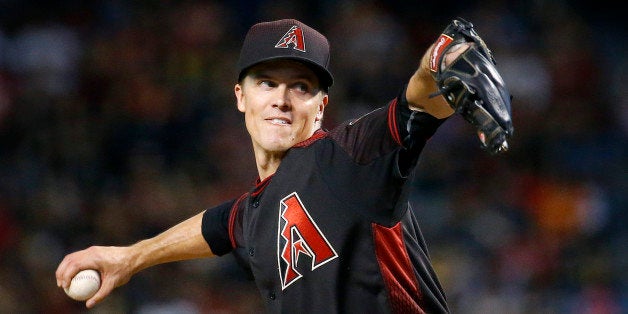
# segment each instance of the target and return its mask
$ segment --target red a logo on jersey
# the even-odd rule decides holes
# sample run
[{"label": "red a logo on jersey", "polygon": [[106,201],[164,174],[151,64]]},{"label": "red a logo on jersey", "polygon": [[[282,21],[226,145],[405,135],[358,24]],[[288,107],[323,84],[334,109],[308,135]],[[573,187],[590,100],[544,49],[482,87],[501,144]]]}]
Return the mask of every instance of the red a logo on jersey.
[{"label": "red a logo on jersey", "polygon": [[303,36],[303,32],[301,28],[295,25],[291,27],[289,31],[279,40],[275,46],[275,48],[289,48],[289,45],[293,44],[293,49],[300,51],[305,52],[305,45]]},{"label": "red a logo on jersey", "polygon": [[297,271],[296,267],[300,254],[305,254],[311,258],[311,271],[336,258],[338,255],[327,240],[311,217],[301,201],[297,193],[294,192],[281,200],[279,215],[278,244],[278,255],[279,273],[282,285],[282,290],[302,277],[302,274]]}]

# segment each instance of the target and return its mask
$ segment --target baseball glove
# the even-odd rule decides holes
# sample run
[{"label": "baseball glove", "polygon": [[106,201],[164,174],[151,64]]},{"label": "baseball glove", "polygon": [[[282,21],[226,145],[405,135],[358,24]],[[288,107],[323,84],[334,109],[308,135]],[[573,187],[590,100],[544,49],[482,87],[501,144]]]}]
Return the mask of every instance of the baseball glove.
[{"label": "baseball glove", "polygon": [[[452,108],[477,129],[479,138],[483,148],[492,154],[508,151],[508,140],[512,135],[514,130],[511,117],[511,96],[495,66],[495,62],[492,53],[474,29],[473,24],[463,19],[459,18],[452,21],[445,29],[434,45],[431,52],[429,65],[431,74],[437,83],[439,91],[429,96],[433,97],[442,94]],[[457,49],[457,44],[470,43],[469,48],[449,64],[445,66],[444,57],[448,52]]]}]

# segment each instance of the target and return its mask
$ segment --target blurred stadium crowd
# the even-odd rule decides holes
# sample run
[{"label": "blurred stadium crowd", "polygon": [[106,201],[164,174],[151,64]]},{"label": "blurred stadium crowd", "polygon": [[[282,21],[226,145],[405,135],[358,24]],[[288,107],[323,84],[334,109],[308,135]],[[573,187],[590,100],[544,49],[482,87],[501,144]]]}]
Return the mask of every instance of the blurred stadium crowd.
[{"label": "blurred stadium crowd", "polygon": [[[566,1],[449,1],[445,11],[442,2],[417,3],[409,7],[405,1],[191,1],[0,1],[0,313],[84,313],[84,304],[69,300],[56,285],[53,271],[66,253],[93,245],[125,245],[153,235],[181,220],[246,191],[257,177],[250,142],[234,100],[235,64],[245,31],[256,21],[295,17],[327,34],[332,46],[332,68],[337,82],[331,89],[325,124],[328,129],[340,121],[368,111],[392,99],[415,68],[423,52],[452,18],[460,16],[472,21],[493,52],[513,97],[515,132],[508,155],[493,158],[481,150],[473,129],[456,116],[449,119],[429,142],[417,171],[413,201],[435,266],[455,313],[566,313],[607,314],[628,313],[627,151],[628,112],[626,32],[617,12],[592,10],[593,3]],[[144,270],[90,313],[252,313],[260,310],[257,293],[229,256],[217,259],[175,263]]]}]

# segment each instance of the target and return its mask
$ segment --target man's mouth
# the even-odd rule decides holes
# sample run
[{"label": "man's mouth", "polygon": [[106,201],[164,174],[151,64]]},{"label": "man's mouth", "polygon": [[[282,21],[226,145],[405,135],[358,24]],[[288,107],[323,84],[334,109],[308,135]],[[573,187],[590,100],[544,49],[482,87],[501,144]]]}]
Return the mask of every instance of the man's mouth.
[{"label": "man's mouth", "polygon": [[265,119],[268,121],[272,123],[272,124],[281,125],[288,125],[292,123],[289,120],[280,118],[271,118],[269,119]]}]

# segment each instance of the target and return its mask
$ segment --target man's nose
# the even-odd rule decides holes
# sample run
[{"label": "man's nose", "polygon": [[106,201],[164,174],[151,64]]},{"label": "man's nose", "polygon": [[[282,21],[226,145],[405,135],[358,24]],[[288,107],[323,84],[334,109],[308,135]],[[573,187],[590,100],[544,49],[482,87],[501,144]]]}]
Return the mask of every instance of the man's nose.
[{"label": "man's nose", "polygon": [[286,84],[281,84],[276,88],[276,92],[274,96],[273,107],[276,107],[282,110],[285,110],[290,107],[291,103],[290,96],[290,90],[287,86]]}]

